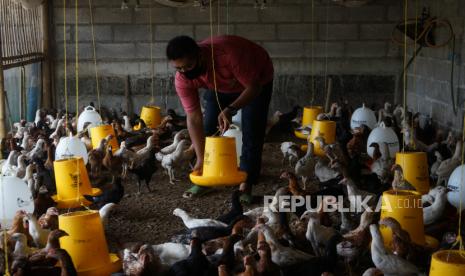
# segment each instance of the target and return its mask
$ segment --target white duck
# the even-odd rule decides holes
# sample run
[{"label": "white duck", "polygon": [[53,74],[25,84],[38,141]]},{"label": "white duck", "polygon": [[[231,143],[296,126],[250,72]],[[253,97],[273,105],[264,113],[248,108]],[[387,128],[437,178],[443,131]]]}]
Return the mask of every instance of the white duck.
[{"label": "white duck", "polygon": [[305,191],[306,187],[306,183],[308,179],[311,179],[315,177],[315,171],[316,157],[314,154],[314,144],[308,140],[308,144],[307,151],[305,155],[305,156],[298,160],[295,167],[295,175],[301,177],[303,184],[303,188]]},{"label": "white duck", "polygon": [[169,154],[175,151],[177,146],[180,142],[181,140],[185,139],[189,139],[189,134],[187,129],[183,129],[176,133],[173,139],[173,143],[165,147],[160,150],[160,153],[165,154]]},{"label": "white duck", "polygon": [[398,256],[388,252],[385,248],[383,240],[378,225],[374,224],[370,224],[370,232],[372,237],[371,248],[371,254],[374,265],[386,275],[413,275],[411,274],[421,275],[419,269],[411,263],[404,259]]},{"label": "white duck", "polygon": [[152,245],[155,252],[160,258],[162,265],[168,266],[170,267],[177,262],[182,260],[187,259],[191,252],[191,248],[190,245],[178,243],[174,243],[168,242],[170,243],[165,243],[156,245]]},{"label": "white duck", "polygon": [[190,215],[185,211],[179,208],[177,208],[173,211],[173,215],[180,217],[187,228],[191,229],[199,227],[227,227],[228,225],[222,222],[212,219],[199,219],[195,218]]},{"label": "white duck", "polygon": [[452,173],[454,169],[460,165],[461,161],[461,154],[463,143],[459,140],[456,144],[454,155],[450,158],[443,161],[441,163],[438,167],[436,173],[438,177],[437,184],[435,184],[439,186],[443,183],[446,183],[448,179]]},{"label": "white duck", "polygon": [[429,206],[423,208],[423,217],[424,225],[428,225],[433,223],[441,217],[445,209],[446,204],[447,200],[447,190],[444,186],[439,186],[435,188],[434,202]]},{"label": "white duck", "polygon": [[32,215],[32,214],[28,213],[24,216],[23,221],[28,223],[29,234],[30,234],[34,241],[37,247],[42,248],[46,246],[47,242],[48,236],[51,231],[46,229],[42,229],[38,223],[37,219]]},{"label": "white duck", "polygon": [[275,234],[268,225],[260,224],[256,226],[257,231],[262,231],[265,237],[271,248],[272,260],[275,263],[279,266],[283,267],[284,266],[288,266],[299,263],[304,262],[315,257],[302,251],[290,247],[286,247],[280,244]]}]

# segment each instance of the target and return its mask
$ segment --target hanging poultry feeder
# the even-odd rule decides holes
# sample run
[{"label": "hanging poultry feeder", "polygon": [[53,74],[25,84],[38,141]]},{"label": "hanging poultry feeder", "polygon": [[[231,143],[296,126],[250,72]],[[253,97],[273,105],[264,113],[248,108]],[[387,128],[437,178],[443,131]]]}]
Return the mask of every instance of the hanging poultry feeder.
[{"label": "hanging poultry feeder", "polygon": [[34,201],[31,192],[28,187],[24,182],[24,181],[14,176],[4,176],[0,175],[0,206],[2,206],[4,212],[2,216],[4,218],[4,222],[2,221],[2,228],[8,228],[12,226],[13,220],[18,210],[23,210],[31,214],[34,210]]},{"label": "hanging poultry feeder", "polygon": [[[308,140],[314,144],[314,154],[318,156],[324,156],[325,154],[318,141],[314,139],[319,136],[323,137],[326,144],[331,144],[335,143],[336,139],[336,122],[332,121],[324,120],[318,121],[320,120],[314,120],[311,134],[308,139]],[[308,150],[307,149],[307,145],[304,145],[300,148],[304,151]]]},{"label": "hanging poultry feeder", "polygon": [[[382,196],[381,219],[388,217],[391,217],[397,220],[403,229],[408,232],[412,241],[417,244],[432,248],[439,246],[437,240],[424,234],[423,212],[421,200],[421,195],[419,192],[406,190],[390,190],[384,192]],[[392,231],[387,227],[380,225],[380,230],[383,236],[385,245],[390,248],[392,240]]]},{"label": "hanging poultry feeder", "polygon": [[239,165],[240,162],[240,157],[242,153],[242,133],[241,128],[233,124],[232,124],[228,130],[223,134],[223,136],[236,138],[235,139],[236,147],[237,161]]},{"label": "hanging poultry feeder", "polygon": [[429,192],[429,174],[427,160],[427,154],[424,152],[398,152],[396,155],[396,163],[402,167],[403,171],[403,175],[404,179],[413,185],[416,189],[416,190],[422,194],[425,194]]},{"label": "hanging poultry feeder", "polygon": [[71,136],[69,137],[65,137],[61,139],[60,140],[56,148],[55,153],[55,160],[59,160],[68,158],[76,156],[82,157],[85,164],[87,164],[88,160],[87,148],[84,144],[80,139],[76,137]]},{"label": "hanging poultry feeder", "polygon": [[385,126],[384,122],[381,122],[380,125],[371,131],[367,141],[367,152],[371,158],[373,155],[374,148],[369,146],[373,143],[377,143],[381,146],[383,143],[387,143],[388,145],[390,156],[394,157],[399,150],[399,140],[396,134],[392,128]]},{"label": "hanging poultry feeder", "polygon": [[232,186],[240,184],[246,180],[247,173],[238,170],[235,138],[222,136],[224,137],[206,137],[203,167],[203,174],[201,175],[193,171],[190,175],[190,180],[195,184],[202,186]]},{"label": "hanging poultry feeder", "polygon": [[113,137],[108,144],[112,146],[112,151],[114,152],[118,150],[119,146],[114,129],[111,125],[99,125],[101,126],[97,126],[90,128],[90,131],[92,146],[94,149],[98,148],[100,143],[102,139],[104,139],[109,135],[113,135]]},{"label": "hanging poultry feeder", "polygon": [[[302,128],[307,127],[311,128],[313,124],[313,121],[316,120],[317,116],[322,113],[323,113],[323,107],[321,106],[306,106],[308,107],[304,107],[303,111],[302,120]],[[301,139],[307,139],[310,134],[309,131],[305,130],[295,130],[294,132],[296,136],[297,137]]]},{"label": "hanging poultry feeder", "polygon": [[449,191],[447,194],[447,198],[450,204],[457,208],[458,210],[465,209],[465,184],[464,186],[465,180],[465,165],[462,165],[454,169],[448,181],[447,187]]},{"label": "hanging poultry feeder", "polygon": [[[161,111],[160,107],[152,106],[143,106],[141,112],[140,117],[144,122],[148,128],[152,128],[153,129],[159,126],[161,122]],[[140,125],[139,128],[140,130]]]},{"label": "hanging poultry feeder", "polygon": [[59,215],[59,228],[67,232],[70,236],[60,237],[60,246],[67,251],[71,257],[79,276],[92,276],[109,275],[121,269],[121,261],[116,254],[109,254],[103,227],[100,216],[98,211],[92,210],[87,210],[68,213]]},{"label": "hanging poultry feeder", "polygon": [[81,203],[87,206],[91,204],[82,195],[89,195],[96,196],[101,194],[101,190],[97,188],[91,188],[90,181],[82,157],[73,157],[71,158],[54,161],[54,171],[56,182],[57,195],[52,196],[52,198],[57,204],[57,208],[76,208],[81,206]]},{"label": "hanging poultry feeder", "polygon": [[351,121],[350,125],[351,129],[356,129],[354,128],[359,127],[364,124],[365,125],[369,127],[370,129],[374,129],[377,123],[375,113],[369,108],[365,107],[365,104],[364,104],[359,108],[354,111],[351,117]]},{"label": "hanging poultry feeder", "polygon": [[429,276],[440,276],[444,275],[453,276],[461,276],[465,275],[465,251],[453,250],[441,250],[443,251],[438,251],[433,254],[430,269]]},{"label": "hanging poultry feeder", "polygon": [[97,125],[102,123],[102,119],[100,115],[96,110],[95,108],[91,106],[86,106],[88,107],[85,107],[83,113],[82,111],[78,118],[77,131],[79,132],[83,130],[86,123],[90,123],[92,125]]}]

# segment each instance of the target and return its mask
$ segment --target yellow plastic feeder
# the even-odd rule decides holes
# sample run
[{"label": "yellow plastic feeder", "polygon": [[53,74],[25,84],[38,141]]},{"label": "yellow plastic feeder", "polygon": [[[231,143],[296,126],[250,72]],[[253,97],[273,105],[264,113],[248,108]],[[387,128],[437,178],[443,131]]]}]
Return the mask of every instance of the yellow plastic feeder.
[{"label": "yellow plastic feeder", "polygon": [[[381,219],[388,217],[392,217],[398,221],[403,229],[408,232],[412,241],[419,245],[435,248],[438,244],[434,238],[429,236],[425,236],[424,231],[423,216],[423,212],[420,193],[415,191],[403,190],[393,191],[395,190],[384,191],[382,198]],[[392,235],[392,231],[387,227],[380,225],[380,230],[383,236],[384,242],[387,247],[391,249]]]},{"label": "yellow plastic feeder", "polygon": [[[324,156],[325,154],[318,141],[314,140],[318,135],[324,138],[326,144],[331,144],[335,142],[336,136],[336,122],[327,120],[320,120],[322,121],[314,120],[312,130],[308,140],[314,144],[314,153],[318,156]],[[307,145],[303,145],[302,148],[303,152],[307,150]]]},{"label": "yellow plastic feeder", "polygon": [[68,213],[59,215],[59,228],[67,232],[70,235],[60,238],[60,246],[70,254],[79,276],[98,276],[109,275],[121,269],[121,261],[116,254],[109,254],[108,248],[101,219],[98,211],[92,210],[87,210]]},{"label": "yellow plastic feeder", "polygon": [[[321,113],[323,113],[323,107],[321,106],[306,106],[308,107],[304,107],[302,117],[302,127],[308,127],[308,126],[312,127],[313,123],[313,121],[317,119],[317,116]],[[297,130],[294,132],[296,136],[297,137],[301,139],[307,139],[309,135],[308,133],[301,131]]]},{"label": "yellow plastic feeder", "polygon": [[104,139],[109,135],[113,135],[113,137],[108,144],[112,146],[112,151],[114,152],[118,150],[119,146],[114,129],[111,125],[99,125],[101,126],[92,127],[90,130],[90,134],[91,138],[92,146],[94,149],[99,147],[100,142]]},{"label": "yellow plastic feeder", "polygon": [[444,250],[442,251],[438,251],[433,254],[430,269],[429,276],[441,276],[445,275],[450,276],[461,276],[465,275],[465,251],[453,250]]},{"label": "yellow plastic feeder", "polygon": [[101,190],[97,188],[92,188],[89,179],[82,157],[73,157],[71,158],[54,161],[54,171],[56,182],[57,195],[52,196],[53,200],[57,203],[57,208],[76,208],[81,206],[81,203],[87,206],[91,204],[82,195],[90,195],[95,196],[101,194]]},{"label": "yellow plastic feeder", "polygon": [[403,174],[404,178],[416,188],[421,194],[425,194],[429,192],[429,176],[427,158],[427,154],[424,152],[397,152],[396,155],[396,164],[401,166],[403,170]]},{"label": "yellow plastic feeder", "polygon": [[159,126],[161,122],[161,110],[159,107],[155,106],[143,106],[141,112],[140,117],[144,122],[148,128],[155,128]]},{"label": "yellow plastic feeder", "polygon": [[231,137],[226,137],[208,137],[206,138],[203,168],[203,174],[201,175],[195,172],[190,173],[190,180],[195,184],[202,186],[230,186],[237,185],[245,181],[247,174],[244,172],[238,170],[235,138]]}]

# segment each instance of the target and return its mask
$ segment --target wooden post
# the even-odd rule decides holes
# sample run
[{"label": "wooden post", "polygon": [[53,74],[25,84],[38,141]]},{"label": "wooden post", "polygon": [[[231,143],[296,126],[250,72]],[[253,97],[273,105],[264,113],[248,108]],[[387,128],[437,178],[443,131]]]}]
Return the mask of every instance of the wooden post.
[{"label": "wooden post", "polygon": [[50,42],[50,6],[49,1],[45,1],[41,6],[42,19],[42,23],[43,41],[42,40],[44,59],[42,69],[42,106],[46,108],[51,108],[53,103],[51,79],[51,65]]},{"label": "wooden post", "polygon": [[328,82],[327,87],[326,95],[325,106],[325,112],[329,112],[330,111],[331,101],[330,103],[331,98],[332,88],[332,78],[329,77],[327,81]]}]

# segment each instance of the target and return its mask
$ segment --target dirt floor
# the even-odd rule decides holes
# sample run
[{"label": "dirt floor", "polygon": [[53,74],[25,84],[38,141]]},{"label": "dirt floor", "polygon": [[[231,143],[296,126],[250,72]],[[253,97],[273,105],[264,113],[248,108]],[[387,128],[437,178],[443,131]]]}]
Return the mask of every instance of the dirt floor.
[{"label": "dirt floor", "polygon": [[[186,199],[182,197],[183,192],[191,186],[188,176],[188,167],[182,172],[177,172],[176,177],[181,180],[174,185],[170,184],[168,177],[160,166],[150,185],[152,192],[148,192],[143,185],[141,194],[137,194],[137,186],[135,180],[129,180],[124,184],[126,194],[109,219],[109,226],[106,235],[111,250],[117,250],[117,243],[132,242],[142,242],[152,244],[157,244],[169,241],[171,236],[184,228],[182,220],[171,213],[176,208],[182,208],[194,216],[201,218],[214,218],[228,210],[230,206],[230,194],[235,187],[218,188],[214,191],[198,198]],[[264,150],[261,181],[254,189],[253,194],[257,196],[253,204],[244,208],[246,210],[263,204],[262,195],[273,195],[275,190],[280,186],[286,186],[287,182],[280,180],[279,176],[281,169],[281,152],[279,143],[265,143]]]}]

